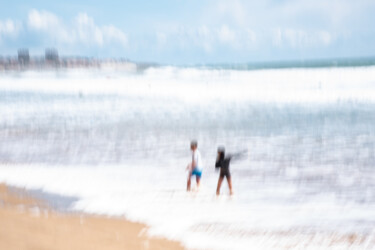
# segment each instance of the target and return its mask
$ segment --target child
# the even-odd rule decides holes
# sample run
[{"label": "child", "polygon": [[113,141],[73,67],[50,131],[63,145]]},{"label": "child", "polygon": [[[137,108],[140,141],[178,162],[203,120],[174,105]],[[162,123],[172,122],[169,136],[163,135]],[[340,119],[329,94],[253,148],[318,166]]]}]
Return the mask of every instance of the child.
[{"label": "child", "polygon": [[224,147],[219,147],[218,149],[218,153],[216,161],[215,168],[220,168],[220,174],[217,186],[216,194],[219,195],[220,195],[220,190],[222,182],[225,176],[227,179],[227,180],[231,196],[233,193],[231,178],[231,176],[229,168],[231,157],[232,156],[225,157],[225,151]]},{"label": "child", "polygon": [[187,168],[189,171],[188,179],[187,184],[187,191],[190,191],[191,187],[191,178],[194,174],[196,177],[197,188],[199,189],[200,181],[202,173],[202,167],[203,167],[200,153],[198,149],[197,148],[197,141],[193,140],[191,143],[190,147],[192,152],[192,161],[188,166]]},{"label": "child", "polygon": [[247,150],[245,150],[235,154],[229,155],[225,157],[225,148],[223,147],[219,147],[218,149],[218,153],[216,161],[215,168],[220,168],[220,174],[217,186],[217,189],[216,194],[219,195],[222,182],[225,176],[227,180],[230,192],[230,195],[233,195],[231,176],[229,168],[230,164],[230,161],[235,158],[242,158],[246,153],[247,155]]}]

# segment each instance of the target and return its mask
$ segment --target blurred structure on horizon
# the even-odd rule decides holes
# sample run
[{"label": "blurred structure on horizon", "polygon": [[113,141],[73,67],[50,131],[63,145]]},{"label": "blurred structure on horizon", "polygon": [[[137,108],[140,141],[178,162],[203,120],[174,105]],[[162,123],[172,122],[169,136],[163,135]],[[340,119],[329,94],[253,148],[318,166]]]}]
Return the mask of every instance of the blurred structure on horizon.
[{"label": "blurred structure on horizon", "polygon": [[27,65],[28,63],[29,65],[30,59],[29,50],[27,49],[19,49],[18,52],[18,60],[19,64],[21,64],[23,66]]},{"label": "blurred structure on horizon", "polygon": [[58,63],[59,59],[58,53],[57,49],[51,48],[45,50],[45,61],[48,63]]},{"label": "blurred structure on horizon", "polygon": [[122,58],[120,59],[99,59],[90,57],[72,56],[65,56],[63,57],[59,56],[58,50],[54,48],[46,48],[44,56],[30,56],[29,50],[26,48],[20,48],[18,51],[18,56],[0,56],[0,71],[34,70],[67,68],[86,68],[109,69],[123,70],[125,71],[134,72],[148,66],[145,64],[138,64],[131,62],[127,59]]},{"label": "blurred structure on horizon", "polygon": [[[144,62],[134,62],[124,58],[99,58],[80,56],[60,56],[57,49],[53,48],[46,48],[44,56],[30,56],[28,48],[22,48],[18,50],[18,58],[15,56],[4,56],[0,55],[0,71],[11,71],[65,69],[92,69],[115,70],[130,72],[141,72],[150,67],[164,66],[156,63]],[[367,57],[341,58],[306,59],[286,61],[254,61],[246,63],[230,63],[208,64],[184,65],[179,65],[185,67],[195,67],[203,69],[222,70],[235,70],[244,71],[248,70],[271,69],[302,68],[352,67],[367,66],[371,66],[375,65],[375,57],[371,56]]]}]

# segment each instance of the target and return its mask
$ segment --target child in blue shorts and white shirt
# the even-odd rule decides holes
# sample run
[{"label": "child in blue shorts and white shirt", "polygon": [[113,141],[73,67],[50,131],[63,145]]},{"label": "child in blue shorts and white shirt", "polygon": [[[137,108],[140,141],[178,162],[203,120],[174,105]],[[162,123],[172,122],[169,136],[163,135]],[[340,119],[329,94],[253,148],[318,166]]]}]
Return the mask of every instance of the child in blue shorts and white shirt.
[{"label": "child in blue shorts and white shirt", "polygon": [[190,145],[192,153],[192,162],[188,165],[187,169],[189,170],[187,185],[187,191],[190,191],[191,187],[191,178],[194,174],[196,177],[197,187],[199,190],[200,181],[202,173],[203,164],[202,163],[201,155],[198,149],[197,148],[197,141],[193,140]]}]

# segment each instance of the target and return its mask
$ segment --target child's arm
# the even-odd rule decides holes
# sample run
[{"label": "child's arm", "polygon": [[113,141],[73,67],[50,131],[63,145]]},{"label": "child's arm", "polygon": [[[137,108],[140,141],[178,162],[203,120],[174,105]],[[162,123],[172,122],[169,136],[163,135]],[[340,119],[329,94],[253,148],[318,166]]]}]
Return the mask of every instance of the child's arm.
[{"label": "child's arm", "polygon": [[218,159],[217,158],[215,165],[215,169],[217,170],[222,167],[222,161],[221,161]]},{"label": "child's arm", "polygon": [[246,150],[241,151],[237,153],[229,155],[229,157],[232,161],[232,159],[237,160],[238,160],[242,159],[246,157],[248,153],[248,152],[247,148]]}]

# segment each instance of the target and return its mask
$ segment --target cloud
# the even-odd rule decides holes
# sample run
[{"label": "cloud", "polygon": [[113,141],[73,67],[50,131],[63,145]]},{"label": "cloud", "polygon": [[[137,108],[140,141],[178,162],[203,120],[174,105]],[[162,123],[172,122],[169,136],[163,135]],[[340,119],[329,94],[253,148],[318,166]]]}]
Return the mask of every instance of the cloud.
[{"label": "cloud", "polygon": [[282,47],[287,47],[296,49],[318,47],[325,47],[331,45],[334,39],[334,35],[329,32],[324,30],[316,31],[309,31],[297,29],[289,28],[284,29],[278,28],[280,29],[275,30],[273,34],[273,42],[274,46],[281,48]]},{"label": "cloud", "polygon": [[225,24],[218,27],[211,27],[203,25],[197,27],[185,26],[178,26],[177,28],[167,31],[158,31],[155,35],[156,42],[158,45],[159,49],[164,49],[168,50],[172,48],[183,49],[203,49],[206,53],[211,53],[225,47],[231,49],[242,50],[253,49],[256,45],[258,41],[258,37],[256,32],[249,28],[240,28],[234,29],[228,25]]},{"label": "cloud", "polygon": [[[374,22],[375,0],[359,0],[354,3],[352,0],[281,0],[248,1],[242,0],[208,0],[201,3],[194,1],[182,7],[174,8],[178,5],[171,5],[172,16],[161,16],[159,10],[160,6],[155,6],[154,11],[148,12],[140,11],[136,13],[126,10],[108,15],[104,14],[100,17],[107,20],[122,18],[121,23],[129,22],[129,33],[125,32],[126,26],[116,26],[111,23],[100,22],[88,13],[76,13],[68,18],[66,11],[62,11],[60,16],[56,10],[31,9],[22,20],[0,20],[0,53],[7,53],[15,48],[29,46],[32,50],[52,46],[56,47],[64,53],[100,56],[110,56],[125,55],[136,60],[178,61],[187,59],[194,61],[194,58],[218,60],[236,60],[240,58],[284,58],[297,53],[307,57],[324,56],[328,53],[339,56],[344,55],[374,53],[374,28],[370,24]],[[138,17],[142,19],[143,23],[133,23]]]},{"label": "cloud", "polygon": [[56,28],[58,28],[62,25],[60,21],[57,16],[52,13],[45,11],[38,11],[34,9],[30,11],[29,11],[28,15],[27,22],[28,27],[32,30],[45,31],[52,31]]},{"label": "cloud", "polygon": [[[200,48],[207,52],[211,52],[213,49],[214,39],[214,35],[211,29],[204,25],[197,27],[179,26],[175,29],[171,31],[162,33],[164,42],[164,48],[168,49],[172,46],[181,49]],[[161,32],[158,32],[156,37],[160,36]]]},{"label": "cloud", "polygon": [[128,40],[127,36],[124,32],[112,25],[107,25],[101,26],[97,25],[92,17],[90,17],[85,13],[79,13],[72,22],[68,23],[64,22],[54,14],[45,10],[39,11],[34,9],[29,12],[27,20],[27,26],[30,32],[37,32],[33,34],[42,42],[53,42],[57,44],[80,45],[104,47],[103,46],[116,44],[125,47],[127,46]]},{"label": "cloud", "polygon": [[234,31],[230,29],[227,25],[223,25],[222,27],[217,30],[217,34],[220,41],[224,43],[231,43],[235,42],[236,38],[236,35]]},{"label": "cloud", "polygon": [[74,33],[74,29],[65,25],[63,21],[54,14],[50,12],[42,10],[40,11],[33,9],[29,11],[26,24],[31,36],[33,37],[41,43],[45,43],[62,44],[73,44],[78,41],[76,41]]},{"label": "cloud", "polygon": [[[245,34],[247,29],[251,30],[248,37],[250,44],[246,47],[250,48],[257,44],[261,46],[266,44],[272,47],[276,46],[278,48],[287,46],[291,48],[311,48],[321,46],[324,48],[351,34],[359,33],[363,30],[370,32],[369,23],[373,22],[372,14],[375,7],[375,1],[371,0],[359,0],[355,2],[348,0],[334,1],[318,0],[291,0],[281,1],[275,0],[253,1],[235,0],[231,1],[225,0],[211,0],[207,9],[207,14],[209,18],[202,19],[210,26],[225,26],[234,31],[237,42],[231,42],[238,48],[244,47]],[[356,39],[354,34],[350,39]]]},{"label": "cloud", "polygon": [[85,44],[95,44],[101,46],[106,45],[104,44],[118,43],[125,46],[127,44],[128,40],[127,36],[119,29],[114,26],[110,25],[106,26],[97,26],[94,21],[93,18],[89,17],[86,13],[80,13],[76,18],[74,28],[75,28],[74,32],[76,33],[77,40]]},{"label": "cloud", "polygon": [[0,42],[2,38],[9,37],[16,37],[19,33],[22,28],[20,24],[19,23],[9,19],[8,19],[4,21],[0,21]]}]

